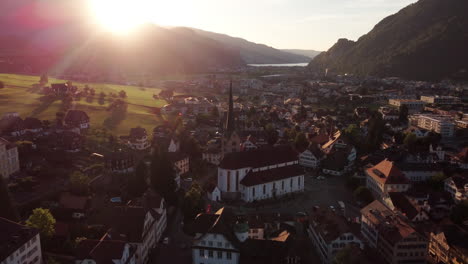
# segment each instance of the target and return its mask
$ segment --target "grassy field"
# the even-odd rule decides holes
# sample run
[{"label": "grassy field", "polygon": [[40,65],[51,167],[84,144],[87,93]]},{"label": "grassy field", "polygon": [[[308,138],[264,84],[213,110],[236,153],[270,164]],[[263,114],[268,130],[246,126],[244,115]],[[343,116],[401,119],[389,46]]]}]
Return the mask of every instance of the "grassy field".
[{"label": "grassy field", "polygon": [[[74,108],[86,111],[91,119],[91,123],[94,128],[106,128],[115,135],[123,135],[128,134],[130,128],[140,126],[146,128],[149,134],[157,124],[161,122],[152,112],[155,107],[160,107],[166,104],[166,101],[153,99],[153,94],[158,94],[161,89],[99,83],[86,83],[74,82],[72,83],[82,89],[86,85],[95,89],[96,95],[92,101],[87,101],[85,97],[78,101],[74,101]],[[4,82],[6,88],[0,89],[0,116],[7,112],[19,112],[22,118],[29,117],[35,117],[42,119],[53,120],[57,112],[61,110],[62,101],[58,100],[51,102],[41,100],[43,95],[36,91],[32,88],[33,84],[37,84],[39,80],[38,76],[19,75],[11,74],[0,74],[0,81]],[[121,117],[121,121],[110,126],[106,120],[110,117],[111,112],[107,110],[108,103],[107,98],[104,105],[99,105],[97,96],[100,92],[117,94],[122,90],[126,91],[127,96],[128,108],[126,115]],[[50,78],[48,83],[65,82],[65,80]]]}]

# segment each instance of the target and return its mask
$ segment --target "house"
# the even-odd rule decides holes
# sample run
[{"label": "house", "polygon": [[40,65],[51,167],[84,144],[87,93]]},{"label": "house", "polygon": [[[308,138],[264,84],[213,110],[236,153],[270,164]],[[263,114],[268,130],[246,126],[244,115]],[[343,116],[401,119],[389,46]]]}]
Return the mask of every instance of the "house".
[{"label": "house", "polygon": [[79,134],[68,130],[65,130],[60,133],[56,133],[52,135],[51,139],[55,139],[56,142],[58,147],[68,152],[79,152],[83,146],[85,138]]},{"label": "house", "polygon": [[421,222],[429,220],[429,213],[425,210],[423,206],[419,205],[417,201],[411,199],[406,195],[402,193],[398,192],[393,192],[389,193],[389,199],[385,200],[387,205],[395,211],[397,211],[408,218],[409,221],[414,222]]},{"label": "house", "polygon": [[326,156],[326,158],[321,162],[322,172],[325,174],[340,176],[342,175],[349,170],[350,166],[349,159],[348,161],[348,156],[345,152],[341,151],[336,151]]},{"label": "house", "polygon": [[180,175],[183,175],[189,172],[190,169],[189,156],[180,152],[168,152],[168,156],[170,161],[172,162],[174,166]]},{"label": "house", "polygon": [[129,147],[135,150],[144,150],[149,149],[150,145],[147,134],[146,129],[139,127],[135,128],[131,128],[129,137],[123,137],[122,139],[126,140]]},{"label": "house", "polygon": [[299,164],[297,153],[289,146],[279,146],[277,147],[266,147],[261,149],[244,152],[236,152],[227,154],[221,162],[218,168],[218,187],[222,193],[222,198],[235,199],[239,198],[247,202],[252,202],[256,200],[260,200],[279,196],[294,192],[300,192],[304,190],[304,170]]},{"label": "house", "polygon": [[152,216],[155,220],[154,226],[155,232],[155,241],[158,242],[162,239],[162,236],[165,231],[167,227],[167,206],[163,197],[152,189],[148,189],[142,196],[142,204],[145,209],[150,212]]},{"label": "house", "polygon": [[134,159],[132,154],[126,151],[120,150],[116,151],[104,156],[104,161],[105,167],[106,169],[112,172],[121,173],[130,173],[134,171],[135,164],[134,163]]},{"label": "house", "polygon": [[453,199],[456,203],[459,203],[467,199],[468,199],[468,176],[465,174],[461,175],[455,175],[449,178],[447,178],[444,182],[444,190],[449,193]]},{"label": "house", "polygon": [[25,134],[26,134],[27,131],[24,125],[24,121],[18,116],[5,116],[7,117],[3,117],[0,121],[0,130],[3,135],[8,136],[19,137]]},{"label": "house", "polygon": [[208,148],[207,150],[203,151],[202,155],[202,159],[207,162],[213,165],[217,166],[219,165],[222,158],[222,155],[221,150],[219,150],[215,148]]},{"label": "house", "polygon": [[10,264],[19,263],[42,263],[42,254],[40,236],[38,230],[22,225],[0,217],[0,263]]},{"label": "house", "polygon": [[376,248],[379,253],[387,263],[391,264],[404,263],[426,263],[428,247],[428,241],[410,225],[404,217],[394,212],[380,201],[376,200],[362,209],[361,210],[361,232],[367,244],[372,248]]},{"label": "house", "polygon": [[239,263],[252,264],[270,264],[293,263],[299,263],[297,255],[294,253],[291,233],[286,230],[280,230],[267,239],[253,239],[249,237],[249,222],[245,220],[242,216],[236,216],[228,208],[222,208],[213,214],[198,214],[190,228],[190,232],[194,234],[192,246],[192,264],[212,263],[239,264]]},{"label": "house", "polygon": [[468,263],[468,246],[466,242],[466,238],[468,237],[468,233],[463,229],[456,225],[452,224],[444,224],[434,228],[433,232],[430,232],[429,245],[429,254],[432,259],[435,263],[450,263],[457,264]]},{"label": "house", "polygon": [[19,171],[20,169],[17,145],[10,142],[5,139],[0,137],[0,173],[4,178],[8,178],[13,174]]},{"label": "house", "polygon": [[29,117],[24,120],[23,124],[27,132],[35,134],[39,133],[43,131],[43,126],[42,122],[39,119],[35,118]]},{"label": "house", "polygon": [[108,263],[119,264],[136,264],[135,248],[128,243],[124,241],[116,240],[109,240],[104,237],[100,239],[102,240],[87,239],[79,241],[76,246],[75,253],[75,264],[104,264]]},{"label": "house", "polygon": [[415,135],[416,135],[417,138],[423,138],[429,136],[429,135],[431,131],[426,129],[421,128],[414,126],[410,126],[404,131],[407,133],[411,133]]},{"label": "house", "polygon": [[88,206],[89,208],[89,204],[88,197],[86,196],[79,196],[66,192],[60,195],[59,201],[59,205],[61,209],[65,211],[74,219],[81,219],[86,217]]},{"label": "house", "polygon": [[301,153],[299,155],[299,164],[304,167],[309,168],[316,169],[320,165],[320,161],[324,158],[324,154],[319,146],[312,144],[310,144],[308,148]]},{"label": "house", "polygon": [[387,159],[374,166],[365,170],[366,176],[366,187],[369,188],[377,199],[382,199],[387,197],[389,192],[405,192],[411,187],[411,183],[395,164]]},{"label": "house", "polygon": [[88,129],[90,126],[90,119],[86,112],[79,110],[69,110],[66,114],[66,115],[64,119],[64,125],[71,127],[76,127],[82,130],[83,129]]},{"label": "house", "polygon": [[333,262],[338,252],[348,246],[355,245],[361,249],[365,247],[359,232],[359,227],[357,226],[353,228],[343,216],[339,215],[328,208],[326,209],[317,208],[310,212],[309,221],[309,225],[307,229],[308,234],[316,251],[320,257],[323,263],[328,264]]},{"label": "house", "polygon": [[214,201],[216,202],[221,201],[221,192],[220,190],[215,183],[209,183],[205,188],[206,193],[209,200]]},{"label": "house", "polygon": [[246,139],[246,140],[241,143],[241,148],[240,146],[241,151],[246,151],[258,149],[258,146],[256,145],[257,141],[256,138],[251,135],[249,135]]},{"label": "house", "polygon": [[433,176],[443,173],[442,167],[438,164],[434,163],[427,164],[423,163],[411,163],[401,162],[403,163],[398,163],[398,167],[402,173],[406,176],[407,179],[414,183],[419,182],[425,182],[429,180]]},{"label": "house", "polygon": [[108,238],[111,240],[119,240],[124,241],[135,248],[135,264],[144,264],[149,263],[149,252],[156,246],[157,240],[157,231],[156,226],[157,220],[154,215],[158,215],[140,206],[135,206],[128,205],[124,206],[108,207],[98,212],[87,220],[91,224],[104,225],[108,230]]}]

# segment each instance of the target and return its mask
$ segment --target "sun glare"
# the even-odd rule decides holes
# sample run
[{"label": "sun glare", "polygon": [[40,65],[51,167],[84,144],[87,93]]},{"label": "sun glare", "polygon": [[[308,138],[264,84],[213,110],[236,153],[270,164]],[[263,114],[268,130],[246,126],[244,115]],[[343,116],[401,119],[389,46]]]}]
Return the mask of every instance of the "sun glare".
[{"label": "sun glare", "polygon": [[153,22],[151,15],[155,8],[155,1],[149,0],[89,0],[91,9],[98,23],[104,28],[115,33],[126,33],[138,26],[145,23]]}]

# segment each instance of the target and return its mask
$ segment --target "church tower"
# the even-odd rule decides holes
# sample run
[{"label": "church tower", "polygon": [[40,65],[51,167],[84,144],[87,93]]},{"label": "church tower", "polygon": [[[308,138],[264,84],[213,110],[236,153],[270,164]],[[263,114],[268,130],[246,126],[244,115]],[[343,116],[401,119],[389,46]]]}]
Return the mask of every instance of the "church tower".
[{"label": "church tower", "polygon": [[234,111],[233,95],[232,88],[232,79],[230,83],[229,95],[228,110],[226,118],[226,122],[224,127],[224,131],[222,143],[222,157],[227,153],[235,152],[239,152],[240,150],[241,141],[239,136],[237,133],[235,124]]}]

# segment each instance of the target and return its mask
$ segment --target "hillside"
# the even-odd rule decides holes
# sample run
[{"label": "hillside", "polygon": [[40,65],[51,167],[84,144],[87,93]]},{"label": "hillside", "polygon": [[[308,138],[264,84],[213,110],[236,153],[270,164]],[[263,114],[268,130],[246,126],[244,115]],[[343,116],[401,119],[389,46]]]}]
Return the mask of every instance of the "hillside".
[{"label": "hillside", "polygon": [[[116,135],[125,135],[129,133],[130,128],[140,126],[146,128],[149,134],[152,129],[163,121],[160,117],[154,114],[156,107],[161,107],[165,105],[166,101],[153,99],[153,94],[158,94],[160,89],[100,83],[87,83],[73,82],[73,84],[81,89],[86,85],[96,90],[96,95],[90,98],[80,98],[73,102],[73,109],[83,110],[87,112],[91,119],[91,124],[93,128],[106,129],[110,132]],[[30,117],[34,117],[45,120],[54,120],[57,112],[62,111],[64,102],[60,99],[48,101],[40,91],[31,87],[39,82],[39,76],[20,75],[12,74],[0,74],[0,80],[5,84],[5,88],[1,89],[0,104],[0,113],[14,112],[18,112],[22,118]],[[108,108],[111,103],[110,93],[118,94],[121,89],[125,91],[127,95],[126,101],[128,105],[126,112],[122,115],[116,116]],[[66,81],[49,77],[49,83],[62,83]],[[100,101],[98,95],[102,92],[107,95],[104,101]]]},{"label": "hillside", "polygon": [[311,59],[315,58],[315,57],[321,53],[321,51],[312,50],[294,49],[280,49],[285,52],[286,52],[303,56],[305,56]]},{"label": "hillside", "polygon": [[73,25],[75,27],[59,26],[42,30],[31,34],[27,31],[19,31],[13,35],[0,35],[0,72],[15,72],[27,70],[32,73],[40,73],[46,71],[59,75],[66,74],[84,74],[88,76],[100,76],[144,74],[191,73],[205,71],[213,67],[227,67],[244,65],[244,62],[238,53],[213,40],[199,35],[190,30],[168,29],[152,25],[146,25],[129,35],[120,36],[102,32],[97,32],[90,27]]},{"label": "hillside", "polygon": [[311,70],[323,70],[327,67],[331,72],[342,73],[352,73],[360,75],[389,76],[395,76],[409,79],[428,80],[438,80],[446,78],[453,78],[468,79],[468,50],[466,46],[468,42],[468,17],[466,13],[468,9],[468,0],[421,0],[384,19],[379,23],[367,34],[363,36],[356,42],[343,39],[339,40],[331,49],[319,55],[313,59],[309,66]]},{"label": "hillside", "polygon": [[241,38],[237,38],[222,34],[205,31],[198,29],[193,29],[194,31],[203,36],[217,41],[223,44],[233,50],[238,51],[244,61],[248,64],[271,64],[294,63],[303,63],[311,60],[308,56],[297,54],[280,50],[261,44],[253,43]]}]

